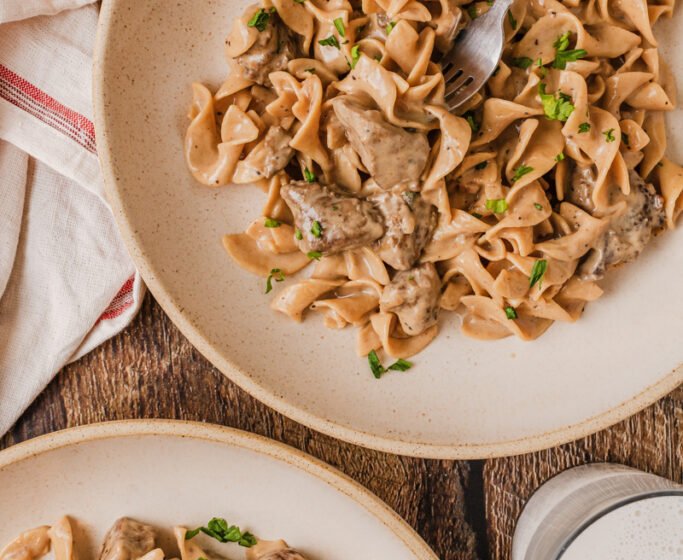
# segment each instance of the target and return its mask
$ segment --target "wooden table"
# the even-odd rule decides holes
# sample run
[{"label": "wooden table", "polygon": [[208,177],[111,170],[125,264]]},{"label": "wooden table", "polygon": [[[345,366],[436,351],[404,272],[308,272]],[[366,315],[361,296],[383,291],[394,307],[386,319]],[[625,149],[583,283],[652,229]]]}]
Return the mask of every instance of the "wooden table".
[{"label": "wooden table", "polygon": [[618,461],[683,483],[683,387],[630,419],[590,437],[560,447],[522,456],[485,461],[437,461],[401,457],[356,447],[307,429],[262,405],[225,378],[202,357],[179,332],[149,295],[139,316],[127,330],[61,372],[0,443],[2,448],[32,437],[63,428],[107,420],[139,418],[170,418],[212,422],[255,432],[292,445],[323,460],[351,476],[383,499],[415,528],[443,560],[508,559],[515,522],[526,500],[537,486],[551,476],[571,466],[594,461]]}]

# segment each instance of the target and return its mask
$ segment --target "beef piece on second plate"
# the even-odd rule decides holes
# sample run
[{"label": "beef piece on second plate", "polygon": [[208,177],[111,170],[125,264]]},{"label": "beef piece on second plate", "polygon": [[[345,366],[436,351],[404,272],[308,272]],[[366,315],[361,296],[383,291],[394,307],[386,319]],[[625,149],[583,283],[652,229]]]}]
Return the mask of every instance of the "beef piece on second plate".
[{"label": "beef piece on second plate", "polygon": [[337,191],[314,182],[299,181],[290,183],[281,187],[281,195],[292,212],[297,229],[301,232],[299,246],[305,252],[315,251],[325,254],[331,254],[370,244],[384,235],[384,227],[381,213],[369,202]]},{"label": "beef piece on second plate", "polygon": [[405,333],[412,336],[419,334],[435,324],[438,318],[441,287],[441,281],[433,263],[424,263],[412,269],[399,272],[395,275],[391,282],[383,291],[380,301],[380,311],[395,313]]},{"label": "beef piece on second plate", "polygon": [[154,549],[155,547],[155,533],[152,527],[129,518],[124,517],[119,519],[106,534],[99,560],[135,560]]},{"label": "beef piece on second plate", "polygon": [[664,201],[651,184],[646,184],[638,174],[631,171],[630,178],[631,190],[627,196],[615,189],[612,204],[623,204],[623,209],[617,212],[610,221],[609,227],[598,244],[589,253],[578,272],[586,279],[595,280],[602,278],[607,270],[635,260],[650,240],[665,224]]},{"label": "beef piece on second plate", "polygon": [[385,235],[376,243],[377,253],[383,261],[397,270],[408,270],[417,262],[424,248],[429,241],[437,222],[436,208],[426,201],[417,193],[410,191],[405,191],[401,194],[389,193],[382,193],[374,196],[370,199],[383,214],[386,228]]},{"label": "beef piece on second plate", "polygon": [[334,99],[334,111],[345,130],[348,141],[359,156],[362,162],[379,186],[386,190],[402,183],[410,187],[417,184],[428,160],[430,149],[426,136],[418,132],[411,133],[386,121],[380,111],[368,109],[344,97]]},{"label": "beef piece on second plate", "polygon": [[245,77],[261,85],[272,86],[268,76],[271,72],[286,70],[288,62],[296,57],[296,43],[289,30],[280,20],[276,13],[271,13],[265,29],[259,33],[256,42],[244,53],[234,59],[241,67]]}]

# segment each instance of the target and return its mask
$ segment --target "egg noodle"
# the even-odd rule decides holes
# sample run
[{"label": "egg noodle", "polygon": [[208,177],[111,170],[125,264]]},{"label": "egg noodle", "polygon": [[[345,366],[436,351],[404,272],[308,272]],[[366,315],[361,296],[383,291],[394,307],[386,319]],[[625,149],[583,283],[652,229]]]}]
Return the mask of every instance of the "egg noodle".
[{"label": "egg noodle", "polygon": [[[246,549],[246,560],[307,560],[299,553],[282,540],[272,541],[259,540],[250,533],[241,531],[238,526],[230,525],[223,518],[212,518],[205,527],[201,527],[191,530],[181,526],[174,527],[173,532],[180,558],[174,559],[157,546],[158,533],[154,527],[126,517],[117,520],[106,534],[97,560],[164,560],[168,558],[172,560],[209,560],[225,557],[208,552],[194,539],[201,533],[221,543],[234,543]],[[37,560],[50,554],[54,560],[79,560],[75,537],[78,528],[69,517],[64,516],[51,526],[41,526],[25,531],[0,550],[0,560]]]},{"label": "egg noodle", "polygon": [[[683,169],[666,158],[665,113],[675,108],[675,81],[658,52],[652,25],[673,12],[675,0],[517,0],[506,15],[504,57],[485,87],[453,115],[446,109],[444,80],[438,60],[473,18],[482,17],[494,2],[391,0],[264,0],[235,21],[226,41],[228,77],[216,93],[195,82],[186,143],[186,160],[195,179],[207,187],[252,183],[266,191],[266,203],[244,233],[225,235],[224,248],[239,266],[266,279],[266,292],[274,291],[271,307],[300,322],[307,313],[322,313],[328,328],[358,327],[357,351],[361,356],[382,349],[389,355],[404,359],[424,349],[437,334],[439,310],[456,311],[462,318],[462,333],[481,340],[515,335],[527,341],[539,337],[555,321],[576,322],[587,303],[604,293],[597,283],[608,269],[633,260],[656,233],[674,225],[683,208]],[[310,272],[305,279],[289,279],[307,266]]]}]

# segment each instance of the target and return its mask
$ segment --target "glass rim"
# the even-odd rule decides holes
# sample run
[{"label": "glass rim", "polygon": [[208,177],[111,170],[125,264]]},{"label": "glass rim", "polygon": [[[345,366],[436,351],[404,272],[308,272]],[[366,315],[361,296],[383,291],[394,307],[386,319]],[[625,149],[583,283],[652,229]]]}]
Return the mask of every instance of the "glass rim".
[{"label": "glass rim", "polygon": [[608,506],[591,516],[570,532],[561,543],[557,553],[552,560],[561,560],[569,548],[579,536],[591,526],[604,517],[617,510],[628,505],[649,499],[672,496],[676,496],[683,497],[683,488],[679,489],[672,488],[664,490],[653,490],[623,498]]}]

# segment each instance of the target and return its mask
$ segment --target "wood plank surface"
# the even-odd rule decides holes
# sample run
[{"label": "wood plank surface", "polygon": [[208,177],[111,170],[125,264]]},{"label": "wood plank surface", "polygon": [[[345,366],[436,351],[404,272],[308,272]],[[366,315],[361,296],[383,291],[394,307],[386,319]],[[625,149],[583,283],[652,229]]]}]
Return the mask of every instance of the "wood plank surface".
[{"label": "wood plank surface", "polygon": [[378,495],[412,525],[443,560],[479,559],[508,560],[515,521],[529,495],[545,480],[568,467],[594,461],[616,461],[683,482],[683,387],[630,419],[593,436],[566,445],[536,453],[481,462],[434,461],[396,456],[356,447],[312,431],[267,408],[226,379],[201,356],[179,332],[149,295],[138,317],[128,329],[61,372],[0,443],[0,448],[58,429],[107,420],[138,418],[170,418],[210,422],[244,429],[290,444],[340,469]]}]

